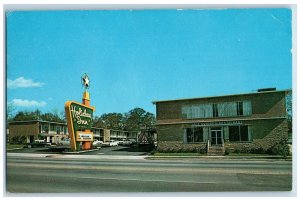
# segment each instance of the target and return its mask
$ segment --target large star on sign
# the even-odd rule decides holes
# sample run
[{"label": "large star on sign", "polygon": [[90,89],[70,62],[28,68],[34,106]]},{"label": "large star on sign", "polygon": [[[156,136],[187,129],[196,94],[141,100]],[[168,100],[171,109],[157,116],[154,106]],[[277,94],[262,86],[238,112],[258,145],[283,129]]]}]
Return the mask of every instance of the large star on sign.
[{"label": "large star on sign", "polygon": [[82,76],[82,82],[85,88],[88,88],[89,87],[89,83],[90,81],[88,76],[86,74],[83,78]]}]

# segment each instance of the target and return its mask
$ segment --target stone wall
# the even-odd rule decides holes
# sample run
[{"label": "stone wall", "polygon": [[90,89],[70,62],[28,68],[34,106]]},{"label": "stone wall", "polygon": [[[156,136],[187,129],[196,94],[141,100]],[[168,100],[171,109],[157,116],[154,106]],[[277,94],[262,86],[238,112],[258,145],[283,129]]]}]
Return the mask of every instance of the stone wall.
[{"label": "stone wall", "polygon": [[252,153],[265,153],[270,152],[271,149],[283,141],[287,139],[288,135],[288,129],[287,120],[283,120],[281,123],[276,126],[270,131],[269,130],[269,134],[260,139],[253,139],[253,142],[251,143],[228,142],[225,143],[225,148],[227,152],[231,153],[231,152]]}]

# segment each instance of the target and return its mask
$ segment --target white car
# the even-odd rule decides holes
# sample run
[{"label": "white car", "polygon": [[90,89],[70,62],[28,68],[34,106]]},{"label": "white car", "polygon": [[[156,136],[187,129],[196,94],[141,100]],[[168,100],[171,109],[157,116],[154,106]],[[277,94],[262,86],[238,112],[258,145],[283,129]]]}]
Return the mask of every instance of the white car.
[{"label": "white car", "polygon": [[119,145],[128,146],[129,146],[133,143],[130,141],[125,139],[121,141],[120,140]]},{"label": "white car", "polygon": [[103,141],[96,140],[94,141],[93,141],[92,145],[95,147],[101,147],[103,143]]},{"label": "white car", "polygon": [[62,146],[70,146],[70,139],[65,139],[59,142],[61,143],[58,143]]},{"label": "white car", "polygon": [[109,147],[114,146],[118,146],[118,142],[114,140],[110,140],[110,141],[103,143],[102,146],[111,146]]}]

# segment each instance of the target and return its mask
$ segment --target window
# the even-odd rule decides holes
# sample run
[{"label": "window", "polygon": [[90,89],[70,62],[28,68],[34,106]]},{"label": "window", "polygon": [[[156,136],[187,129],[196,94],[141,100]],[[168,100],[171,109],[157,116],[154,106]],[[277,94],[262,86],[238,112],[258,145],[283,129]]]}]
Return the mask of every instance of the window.
[{"label": "window", "polygon": [[218,109],[217,104],[213,104],[213,117],[218,117]]},{"label": "window", "polygon": [[240,101],[236,102],[232,102],[214,103],[215,104],[210,103],[191,105],[184,105],[182,108],[182,118],[185,119],[207,118],[218,117],[223,117],[244,116],[248,116],[252,114],[252,108],[251,101]]},{"label": "window", "polygon": [[47,134],[49,130],[49,129],[48,125],[44,125],[44,130]]},{"label": "window", "polygon": [[192,143],[203,142],[203,128],[199,127],[197,128],[187,128],[186,142],[188,143]]},{"label": "window", "polygon": [[229,126],[229,141],[240,141],[239,132],[239,126]]},{"label": "window", "polygon": [[248,137],[248,126],[240,126],[240,133],[241,141],[248,141],[249,140]]},{"label": "window", "polygon": [[237,102],[237,115],[239,116],[243,116],[243,102]]},{"label": "window", "polygon": [[249,141],[248,132],[248,126],[229,126],[229,141]]}]

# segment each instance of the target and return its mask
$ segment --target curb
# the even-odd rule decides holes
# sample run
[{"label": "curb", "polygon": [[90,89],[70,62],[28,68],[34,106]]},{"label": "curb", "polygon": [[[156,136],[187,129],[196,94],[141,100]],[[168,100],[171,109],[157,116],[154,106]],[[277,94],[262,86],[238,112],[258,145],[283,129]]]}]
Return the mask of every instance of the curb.
[{"label": "curb", "polygon": [[209,159],[213,160],[217,159],[226,160],[242,160],[240,159],[249,160],[279,160],[292,161],[292,156],[288,157],[285,159],[281,156],[234,156],[230,157],[226,156],[148,156],[144,159],[152,160],[156,160],[173,159]]},{"label": "curb", "polygon": [[146,156],[133,156],[115,155],[89,155],[71,154],[41,154],[23,153],[9,153],[8,152],[7,157],[15,157],[34,158],[51,158],[70,159],[91,159],[96,160],[101,159],[122,160],[128,160],[145,159]]},{"label": "curb", "polygon": [[66,151],[68,152],[61,152],[64,154],[77,154],[89,152],[96,151],[100,150],[98,149],[93,149],[89,150],[86,150],[74,152]]},{"label": "curb", "polygon": [[25,149],[24,148],[24,147],[20,148],[5,149],[8,151],[17,150]]}]

